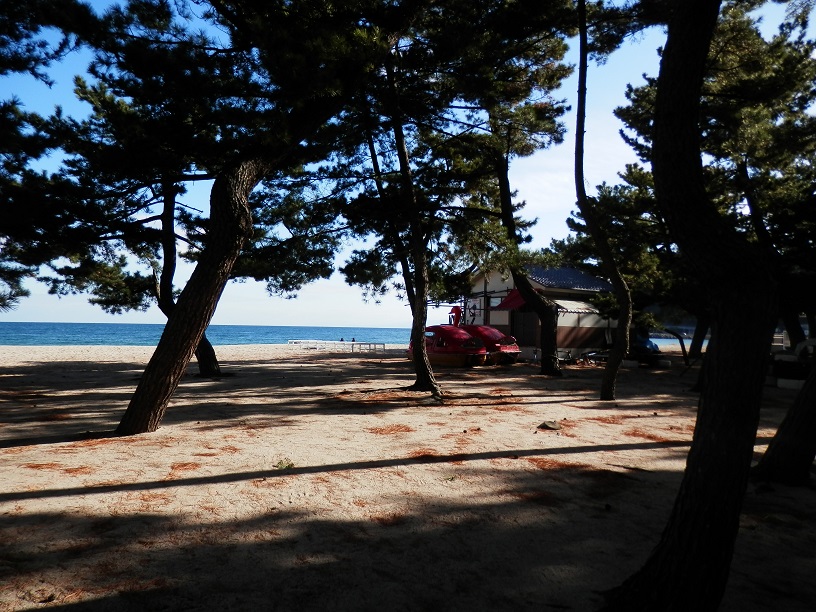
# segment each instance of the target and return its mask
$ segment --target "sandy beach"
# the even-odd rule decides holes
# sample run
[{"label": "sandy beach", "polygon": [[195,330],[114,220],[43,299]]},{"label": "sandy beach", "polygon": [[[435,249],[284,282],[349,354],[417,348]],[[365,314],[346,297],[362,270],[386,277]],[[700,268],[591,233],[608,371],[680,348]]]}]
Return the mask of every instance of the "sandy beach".
[{"label": "sandy beach", "polygon": [[[688,390],[698,373],[671,354],[671,368],[622,370],[615,403],[597,401],[601,367],[571,365],[562,379],[541,377],[531,363],[436,372],[447,396],[442,403],[403,389],[414,380],[402,347],[389,346],[384,353],[330,353],[278,345],[216,346],[225,375],[219,380],[201,379],[193,362],[157,432],[124,438],[111,437],[153,349],[149,347],[0,347],[0,610],[340,610],[369,611],[596,610],[603,594],[640,567],[659,538],[677,492],[693,430],[697,397]],[[760,610],[813,611],[816,607],[816,499],[815,488],[749,486],[730,580],[721,610],[733,612]],[[756,454],[761,455],[796,392],[767,386]]]}]

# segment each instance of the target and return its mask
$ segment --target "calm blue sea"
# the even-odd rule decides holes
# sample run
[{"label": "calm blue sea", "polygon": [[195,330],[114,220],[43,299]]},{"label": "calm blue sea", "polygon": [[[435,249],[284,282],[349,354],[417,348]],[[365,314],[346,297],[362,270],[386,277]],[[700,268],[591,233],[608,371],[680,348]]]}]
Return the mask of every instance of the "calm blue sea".
[{"label": "calm blue sea", "polygon": [[[675,338],[651,338],[651,341],[655,343],[661,351],[668,350],[680,350],[680,342]],[[683,339],[687,352],[690,348],[691,344],[691,337]],[[707,340],[704,340],[703,347],[707,346]]]},{"label": "calm blue sea", "polygon": [[[0,322],[0,345],[30,346],[35,345],[113,345],[156,346],[164,328],[163,324],[88,323]],[[211,325],[206,333],[213,345],[262,344],[286,344],[290,339],[335,340],[378,342],[389,344],[408,344],[410,337],[410,329],[391,328],[327,327],[223,325]]]}]

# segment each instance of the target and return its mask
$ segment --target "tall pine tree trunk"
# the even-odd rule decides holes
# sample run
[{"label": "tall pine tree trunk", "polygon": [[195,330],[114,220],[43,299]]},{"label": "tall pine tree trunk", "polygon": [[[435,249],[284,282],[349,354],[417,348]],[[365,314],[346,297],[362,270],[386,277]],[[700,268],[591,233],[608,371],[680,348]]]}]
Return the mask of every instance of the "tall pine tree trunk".
[{"label": "tall pine tree trunk", "polygon": [[247,198],[261,178],[264,167],[259,161],[248,161],[221,173],[214,182],[210,198],[211,220],[206,246],[186,286],[172,311],[156,349],[147,366],[117,430],[119,436],[155,431],[159,426],[171,397],[178,385],[215,311],[219,299],[243,244],[252,232],[252,217]]},{"label": "tall pine tree trunk", "polygon": [[[409,257],[408,250],[397,230],[388,224],[383,230],[383,235],[399,263],[403,278],[406,297],[413,314],[416,298]],[[375,184],[382,205],[388,205],[389,199],[385,186],[373,137],[368,133],[367,140]]]},{"label": "tall pine tree trunk", "polygon": [[620,271],[607,233],[601,221],[601,216],[587,196],[584,183],[584,153],[588,56],[588,39],[585,0],[578,0],[579,34],[579,63],[574,170],[577,204],[600,259],[601,268],[611,281],[619,305],[618,322],[613,343],[605,368],[600,391],[600,401],[613,401],[616,396],[616,384],[618,371],[629,349],[629,332],[632,320],[633,307],[631,293],[628,285]]},{"label": "tall pine tree trunk", "polygon": [[752,471],[753,479],[781,483],[792,485],[807,485],[810,481],[810,475],[816,455],[816,363],[812,363],[809,375],[760,461]]},{"label": "tall pine tree trunk", "polygon": [[413,347],[412,355],[416,377],[415,383],[410,387],[411,390],[431,392],[435,396],[441,396],[441,389],[436,381],[429,360],[425,338],[425,330],[428,307],[427,301],[429,280],[428,275],[426,244],[422,237],[423,232],[420,223],[414,223],[411,228],[412,256],[414,263],[414,274],[413,278],[416,295],[413,311],[411,338]]},{"label": "tall pine tree trunk", "polygon": [[519,259],[519,246],[520,241],[515,220],[509,178],[509,162],[506,156],[496,155],[494,166],[499,186],[499,195],[501,211],[501,220],[516,256],[510,270],[514,281],[515,286],[526,303],[538,315],[540,327],[541,360],[540,373],[549,376],[562,376],[557,351],[557,336],[558,308],[555,302],[537,293],[533,287]]},{"label": "tall pine tree trunk", "polygon": [[413,261],[413,275],[406,278],[406,287],[412,282],[415,293],[412,308],[412,356],[416,377],[415,383],[409,388],[419,391],[429,391],[435,396],[441,396],[441,389],[435,379],[428,355],[425,340],[425,328],[427,321],[429,282],[426,229],[426,222],[417,202],[403,125],[403,117],[399,103],[399,92],[392,66],[388,66],[388,78],[393,100],[392,127],[395,139],[395,146],[399,165],[401,202],[410,217],[410,250]]},{"label": "tall pine tree trunk", "polygon": [[705,340],[710,328],[710,315],[706,313],[698,316],[690,345],[689,354],[689,359],[699,359],[703,354],[702,348]]},{"label": "tall pine tree trunk", "polygon": [[697,423],[680,490],[667,526],[645,565],[611,594],[606,610],[633,612],[716,610],[721,600],[728,577],[752,456],[776,308],[776,294],[767,265],[757,250],[720,216],[705,192],[700,152],[698,116],[707,53],[720,8],[720,0],[692,0],[675,3],[661,62],[654,121],[653,170],[658,201],[673,236],[711,296],[712,338],[704,365]]}]

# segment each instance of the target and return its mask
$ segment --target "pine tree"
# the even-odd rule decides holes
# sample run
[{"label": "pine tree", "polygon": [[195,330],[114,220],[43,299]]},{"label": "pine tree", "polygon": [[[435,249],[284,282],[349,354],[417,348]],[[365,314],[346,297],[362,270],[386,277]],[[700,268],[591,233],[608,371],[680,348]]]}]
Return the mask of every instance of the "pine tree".
[{"label": "pine tree", "polygon": [[760,400],[776,310],[776,301],[770,266],[764,251],[747,240],[720,212],[706,190],[702,164],[698,119],[710,47],[720,9],[719,0],[701,0],[674,5],[657,84],[651,153],[658,204],[675,239],[711,296],[713,333],[704,367],[697,423],[684,477],[669,522],[645,565],[612,594],[605,610],[715,610],[723,596],[738,526],[739,512],[747,481],[758,420]]}]

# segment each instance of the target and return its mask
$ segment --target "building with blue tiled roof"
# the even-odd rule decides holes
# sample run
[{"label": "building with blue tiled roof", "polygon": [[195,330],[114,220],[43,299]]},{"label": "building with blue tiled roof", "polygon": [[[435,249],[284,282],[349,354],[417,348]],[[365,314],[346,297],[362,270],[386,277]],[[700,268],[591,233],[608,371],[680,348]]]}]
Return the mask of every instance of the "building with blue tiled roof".
[{"label": "building with blue tiled roof", "polygon": [[[614,322],[600,316],[596,308],[589,302],[595,295],[612,292],[612,285],[608,281],[570,267],[548,268],[531,265],[528,269],[528,277],[538,292],[556,302],[559,308],[558,343],[559,350],[575,355],[604,347]],[[537,315],[528,307],[514,285],[511,276],[493,272],[479,275],[474,279],[472,293],[466,304],[466,317],[468,322],[493,326],[515,337],[527,353],[539,347],[539,323]]]},{"label": "building with blue tiled roof", "polygon": [[529,266],[528,271],[528,277],[537,284],[545,288],[578,292],[583,295],[608,292],[612,292],[613,288],[610,282],[593,276],[574,268],[565,267],[555,268],[545,268],[538,266]]}]

